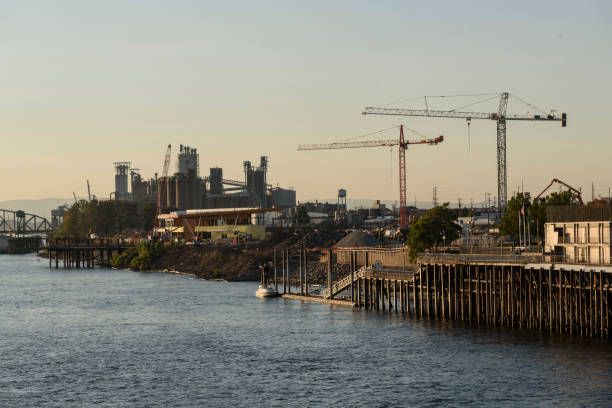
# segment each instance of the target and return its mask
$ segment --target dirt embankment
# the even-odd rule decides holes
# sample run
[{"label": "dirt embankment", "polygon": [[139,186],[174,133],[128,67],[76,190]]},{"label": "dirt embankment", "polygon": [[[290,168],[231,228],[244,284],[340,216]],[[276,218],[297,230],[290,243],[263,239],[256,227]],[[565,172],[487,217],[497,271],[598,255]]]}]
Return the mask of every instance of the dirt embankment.
[{"label": "dirt embankment", "polygon": [[[223,279],[229,281],[258,281],[260,277],[259,266],[272,261],[274,248],[278,250],[277,259],[278,277],[282,277],[281,268],[281,250],[289,248],[291,252],[290,266],[291,274],[291,279],[299,279],[298,270],[299,265],[298,248],[329,247],[344,236],[345,232],[324,230],[310,230],[279,234],[273,234],[270,239],[256,244],[252,243],[235,246],[216,245],[200,246],[186,246],[167,249],[164,253],[154,259],[151,265],[151,270],[171,270],[186,273],[191,273],[202,279]],[[319,262],[320,252],[315,250],[308,255],[308,263],[309,283],[325,283],[327,279],[327,268],[325,264]],[[337,265],[335,279],[349,272],[348,265]],[[270,270],[269,277],[273,276],[274,271]]]},{"label": "dirt embankment", "polygon": [[270,255],[267,251],[256,249],[243,249],[238,247],[218,246],[197,246],[195,247],[187,247],[173,248],[168,250],[152,262],[151,268],[155,270],[174,270],[185,273],[191,273],[202,279],[222,279],[230,281],[259,281],[259,265],[270,260]]}]

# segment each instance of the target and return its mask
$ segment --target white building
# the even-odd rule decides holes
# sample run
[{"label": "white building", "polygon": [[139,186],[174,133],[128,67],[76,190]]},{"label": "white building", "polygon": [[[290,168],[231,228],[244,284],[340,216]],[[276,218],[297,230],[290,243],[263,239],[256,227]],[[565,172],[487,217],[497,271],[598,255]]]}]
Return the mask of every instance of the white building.
[{"label": "white building", "polygon": [[606,221],[551,222],[545,224],[545,252],[550,254],[563,256],[565,262],[574,262],[598,264],[612,264],[611,251],[610,229],[612,225],[612,221]]}]

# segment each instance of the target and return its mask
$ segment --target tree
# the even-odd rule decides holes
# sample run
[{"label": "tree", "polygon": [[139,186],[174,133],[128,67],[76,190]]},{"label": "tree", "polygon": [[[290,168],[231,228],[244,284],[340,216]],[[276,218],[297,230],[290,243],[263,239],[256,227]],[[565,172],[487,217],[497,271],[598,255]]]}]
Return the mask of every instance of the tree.
[{"label": "tree", "polygon": [[411,229],[407,239],[407,242],[410,248],[410,255],[411,259],[415,260],[418,254],[428,249],[436,247],[445,242],[449,243],[459,238],[461,233],[461,227],[453,221],[457,218],[453,211],[448,208],[448,202],[440,206],[435,207],[429,210],[426,214],[411,225]]},{"label": "tree", "polygon": [[62,227],[56,234],[57,237],[63,237],[84,238],[93,233],[103,236],[110,236],[123,233],[130,233],[136,230],[143,231],[151,231],[156,212],[156,204],[151,202],[143,202],[106,200],[102,201],[94,200],[88,201],[82,200],[72,205],[65,215]]},{"label": "tree", "polygon": [[[565,205],[575,205],[579,204],[578,197],[573,191],[554,192],[547,196],[532,201],[529,193],[519,193],[510,199],[501,220],[500,231],[504,234],[509,235],[518,239],[519,233],[519,214],[524,203],[525,213],[525,217],[528,227],[528,234],[537,239],[543,239],[544,233],[544,225],[547,221],[546,216],[548,206]],[[523,218],[521,214],[521,236],[523,233],[522,224]]]},{"label": "tree", "polygon": [[[531,207],[531,197],[529,192],[525,193],[518,193],[508,201],[505,212],[501,219],[500,229],[500,233],[519,238],[519,214],[521,214],[521,229],[522,227],[522,215],[521,211],[524,207],[526,217]],[[522,229],[520,233],[522,234]]]}]

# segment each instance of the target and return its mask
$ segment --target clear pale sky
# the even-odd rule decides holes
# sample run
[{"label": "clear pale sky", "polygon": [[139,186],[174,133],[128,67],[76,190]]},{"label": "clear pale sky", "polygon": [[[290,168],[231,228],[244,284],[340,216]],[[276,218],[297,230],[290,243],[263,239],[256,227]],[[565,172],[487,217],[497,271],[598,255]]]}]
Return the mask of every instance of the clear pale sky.
[{"label": "clear pale sky", "polygon": [[[373,106],[424,95],[445,95],[508,91],[540,107],[568,113],[568,127],[563,129],[556,123],[509,123],[508,128],[508,174],[509,196],[523,180],[526,191],[540,191],[554,176],[582,189],[589,199],[594,181],[597,194],[607,195],[611,183],[610,97],[612,93],[612,3],[605,1],[426,2],[422,1],[108,1],[0,1],[0,141],[0,200],[86,195],[86,178],[100,198],[114,190],[113,161],[130,161],[147,177],[161,171],[166,144],[173,143],[173,159],[180,143],[199,148],[202,173],[214,166],[223,167],[226,178],[242,178],[242,160],[258,161],[261,154],[270,156],[269,182],[297,189],[298,199],[334,197],[338,188],[347,188],[349,197],[397,200],[397,151],[388,148],[303,152],[295,151],[298,144],[338,141],[403,123],[429,136],[446,135],[443,145],[411,147],[407,154],[408,200],[430,201],[435,184],[440,201],[482,201],[485,193],[496,194],[495,122],[482,120],[472,122],[470,150],[465,121],[457,119],[422,119],[360,115],[364,106]],[[511,100],[509,111],[523,114],[530,109]],[[472,109],[496,111],[496,101]],[[423,106],[420,100],[392,106]],[[371,139],[398,137],[388,131]]]}]

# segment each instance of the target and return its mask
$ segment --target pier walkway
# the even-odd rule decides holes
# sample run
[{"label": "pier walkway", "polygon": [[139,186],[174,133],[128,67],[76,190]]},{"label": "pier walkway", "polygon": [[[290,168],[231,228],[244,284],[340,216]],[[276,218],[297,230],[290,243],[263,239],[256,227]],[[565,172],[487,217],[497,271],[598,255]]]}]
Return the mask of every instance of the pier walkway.
[{"label": "pier walkway", "polygon": [[59,268],[60,260],[64,268],[93,268],[95,265],[106,266],[110,265],[110,261],[115,254],[120,254],[127,249],[135,246],[132,242],[120,239],[85,239],[63,238],[58,238],[49,242],[46,248],[49,255],[49,267]]}]

